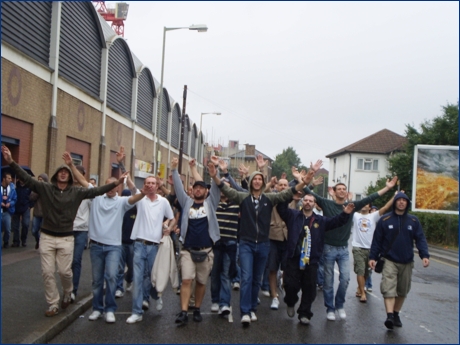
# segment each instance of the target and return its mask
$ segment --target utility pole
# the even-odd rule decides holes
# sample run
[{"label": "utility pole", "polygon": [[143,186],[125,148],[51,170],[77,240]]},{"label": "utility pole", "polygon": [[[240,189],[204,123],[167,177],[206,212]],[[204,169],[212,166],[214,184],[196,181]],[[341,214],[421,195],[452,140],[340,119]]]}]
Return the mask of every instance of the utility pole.
[{"label": "utility pole", "polygon": [[184,129],[186,121],[185,122],[186,114],[186,107],[187,89],[187,85],[184,85],[183,100],[183,105],[181,118],[181,122],[180,143],[179,156],[178,171],[179,175],[181,174],[182,170],[182,159],[183,155],[184,135]]}]

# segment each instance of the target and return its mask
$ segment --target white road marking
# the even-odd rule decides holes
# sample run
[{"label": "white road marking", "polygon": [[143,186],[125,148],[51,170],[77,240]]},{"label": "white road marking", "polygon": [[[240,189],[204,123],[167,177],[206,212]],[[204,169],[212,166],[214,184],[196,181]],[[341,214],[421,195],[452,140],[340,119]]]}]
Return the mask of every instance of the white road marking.
[{"label": "white road marking", "polygon": [[428,332],[431,333],[432,331],[427,328],[423,325],[420,325],[420,327],[424,329]]}]

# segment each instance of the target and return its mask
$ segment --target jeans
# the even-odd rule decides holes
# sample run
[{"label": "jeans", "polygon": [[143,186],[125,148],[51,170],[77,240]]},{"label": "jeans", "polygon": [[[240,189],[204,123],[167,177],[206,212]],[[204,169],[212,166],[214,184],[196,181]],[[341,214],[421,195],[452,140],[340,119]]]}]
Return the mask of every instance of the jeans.
[{"label": "jeans", "polygon": [[[344,246],[338,247],[325,244],[324,247],[323,257],[324,261],[324,271],[325,277],[323,290],[325,307],[327,307],[327,312],[333,312],[337,309],[342,309],[344,305],[346,293],[350,278],[350,268],[348,247]],[[339,269],[339,285],[337,289],[334,304],[334,265],[336,261]]]},{"label": "jeans", "polygon": [[149,296],[156,300],[159,298],[156,289],[152,286],[151,279],[151,273],[159,247],[158,245],[146,245],[140,242],[134,241],[134,255],[133,259],[134,275],[133,274],[134,281],[132,293],[132,313],[134,314],[143,315],[142,305],[143,301],[149,301]]},{"label": "jeans", "polygon": [[269,274],[270,272],[268,266],[267,266],[264,271],[263,278],[262,276],[261,290],[266,291],[270,291],[269,280]]},{"label": "jeans", "polygon": [[181,273],[180,257],[181,247],[181,242],[179,241],[179,237],[176,233],[172,232],[171,232],[170,236],[173,242],[174,246],[175,253],[176,263],[178,274],[179,290],[182,282]]},{"label": "jeans", "polygon": [[33,219],[32,235],[33,235],[37,243],[38,241],[39,243],[40,233],[40,229],[43,221],[43,217],[40,217],[34,216]]},{"label": "jeans", "polygon": [[365,288],[371,288],[372,290],[372,280],[371,276],[372,274],[372,270],[369,270],[369,274],[365,282]]},{"label": "jeans", "polygon": [[236,253],[237,247],[235,239],[225,242],[220,241],[213,247],[214,259],[211,275],[211,291],[212,303],[218,303],[221,307],[226,306],[230,306],[231,294],[231,286],[230,277],[233,275],[236,268]]},{"label": "jeans", "polygon": [[[123,282],[124,278],[128,283],[132,283],[133,279],[133,265],[134,245],[133,243],[129,244],[123,243],[122,246],[122,251],[119,266],[117,282],[117,290],[124,292]],[[125,277],[125,265],[127,265],[128,269]]]},{"label": "jeans", "polygon": [[87,231],[74,231],[74,249],[72,265],[73,279],[73,292],[76,296],[79,285],[80,275],[81,277],[82,257],[83,253],[86,243],[87,243],[88,233]]},{"label": "jeans", "polygon": [[233,283],[238,282],[239,284],[241,276],[241,271],[239,261],[239,243],[237,243],[236,259],[235,264],[236,262],[235,270],[233,276],[231,276],[231,282]]},{"label": "jeans", "polygon": [[251,311],[256,312],[258,301],[258,294],[260,289],[262,276],[265,269],[270,249],[270,241],[258,243],[248,241],[240,240],[240,263],[241,273],[240,296],[240,308],[241,316],[245,315],[249,315]]},{"label": "jeans", "polygon": [[323,255],[321,255],[318,263],[317,276],[317,285],[319,286],[323,286],[324,284],[324,262]]},{"label": "jeans", "polygon": [[[19,245],[22,241],[22,244],[25,244],[27,240],[28,230],[29,232],[30,216],[30,208],[26,208],[28,209],[22,214],[17,214],[13,215],[12,220],[13,242],[13,244],[17,244]],[[19,231],[21,225],[21,232],[19,235]]]},{"label": "jeans", "polygon": [[6,246],[9,242],[9,239],[11,231],[11,214],[7,211],[3,212],[2,211],[1,217],[2,215],[2,224],[1,222],[2,228],[2,232],[4,232],[3,237],[3,241]]},{"label": "jeans", "polygon": [[[93,303],[92,301],[93,311],[106,312],[116,312],[117,306],[115,296],[118,269],[121,253],[121,245],[101,245],[91,242],[90,247],[90,253],[92,268],[92,279]],[[105,302],[105,309],[104,306],[104,280],[106,281]]]}]

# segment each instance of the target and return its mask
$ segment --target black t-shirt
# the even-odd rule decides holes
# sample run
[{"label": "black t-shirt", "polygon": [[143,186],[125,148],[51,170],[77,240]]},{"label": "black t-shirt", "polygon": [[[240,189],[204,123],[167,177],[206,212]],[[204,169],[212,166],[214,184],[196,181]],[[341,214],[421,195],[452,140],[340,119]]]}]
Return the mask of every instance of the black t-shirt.
[{"label": "black t-shirt", "polygon": [[209,227],[207,215],[203,203],[194,203],[189,211],[188,218],[189,216],[187,233],[185,239],[184,246],[185,248],[194,247],[211,247],[213,243],[209,235]]}]

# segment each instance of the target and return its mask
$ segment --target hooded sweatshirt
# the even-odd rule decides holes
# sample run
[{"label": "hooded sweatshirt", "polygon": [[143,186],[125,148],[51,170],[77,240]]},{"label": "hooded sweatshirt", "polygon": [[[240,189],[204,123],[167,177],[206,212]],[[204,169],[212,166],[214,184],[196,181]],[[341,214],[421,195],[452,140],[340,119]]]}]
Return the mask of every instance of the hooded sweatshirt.
[{"label": "hooded sweatshirt", "polygon": [[[382,216],[377,224],[372,241],[369,258],[371,260],[377,260],[380,253],[383,255],[387,251],[385,258],[397,263],[406,264],[414,261],[414,241],[419,253],[420,259],[429,258],[428,245],[420,223],[417,217],[407,213],[411,204],[410,200],[405,193],[400,192],[395,195],[392,210],[393,211]],[[399,215],[395,212],[397,200],[402,198],[406,199],[408,203],[403,215]]]},{"label": "hooded sweatshirt", "polygon": [[[35,202],[33,210],[33,213],[34,217],[43,217],[43,210],[41,200],[39,194],[35,193],[36,192],[31,192],[30,199],[33,202]],[[45,173],[38,175],[46,182],[48,182],[48,175]]]},{"label": "hooded sweatshirt", "polygon": [[[25,183],[32,191],[39,194],[42,203],[43,211],[43,221],[41,231],[49,235],[61,237],[73,235],[73,224],[79,205],[83,199],[92,198],[105,193],[116,187],[116,183],[111,183],[100,187],[90,188],[90,189],[73,186],[73,175],[70,168],[66,165],[62,165],[57,168],[51,179],[51,183],[41,182],[34,179],[14,161],[9,165],[13,170]],[[66,187],[62,190],[58,187],[57,180],[57,174],[61,169],[65,169],[69,171],[69,180]]]},{"label": "hooded sweatshirt", "polygon": [[239,240],[249,241],[257,243],[269,241],[269,236],[272,210],[275,205],[284,201],[290,200],[296,191],[295,187],[289,188],[279,193],[262,193],[256,200],[253,196],[252,181],[256,175],[261,175],[264,182],[260,190],[265,190],[265,181],[262,173],[255,171],[250,175],[249,182],[249,192],[239,192],[222,183],[218,186],[227,198],[240,205],[240,214],[241,212],[239,231]]}]

